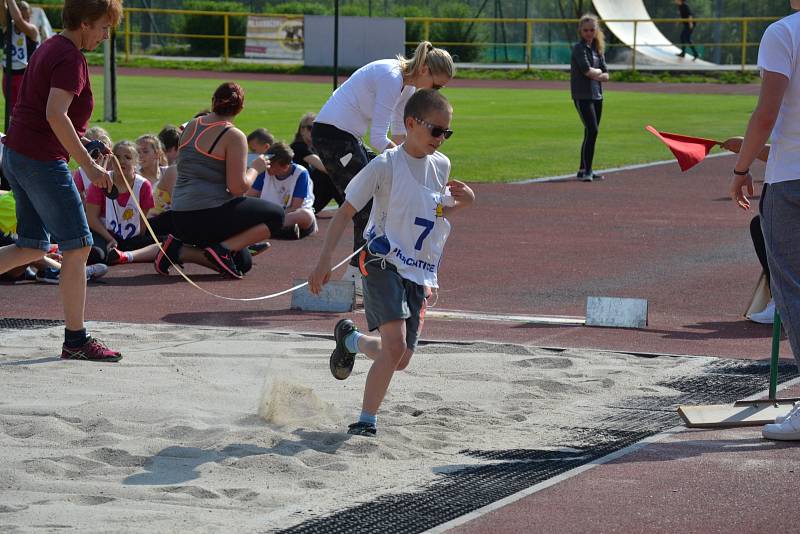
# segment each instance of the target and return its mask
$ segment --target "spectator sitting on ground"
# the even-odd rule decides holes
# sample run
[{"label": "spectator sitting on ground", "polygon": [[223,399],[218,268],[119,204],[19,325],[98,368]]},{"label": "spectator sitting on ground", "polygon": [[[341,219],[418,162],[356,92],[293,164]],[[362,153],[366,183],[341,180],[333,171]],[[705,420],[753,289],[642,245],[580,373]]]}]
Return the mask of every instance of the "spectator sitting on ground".
[{"label": "spectator sitting on ground", "polygon": [[162,144],[157,136],[150,134],[145,134],[136,139],[136,144],[139,164],[138,169],[139,174],[150,182],[153,190],[154,206],[155,213],[150,214],[152,215],[162,213],[170,208],[171,202],[171,188],[167,192],[161,183],[164,175],[168,167],[165,152]]},{"label": "spectator sitting on ground", "polygon": [[[50,252],[40,259],[27,264],[16,267],[4,273],[0,273],[0,282],[9,282],[14,283],[34,280],[47,283],[58,284],[60,278],[61,258],[59,254]],[[3,212],[3,219],[0,225],[0,247],[16,244],[16,240],[13,235],[3,231],[12,230],[16,228],[16,219],[12,209]],[[107,267],[102,264],[86,266],[87,281],[95,280],[107,274]],[[12,192],[5,190],[0,190],[0,198],[13,205],[14,201]]]},{"label": "spectator sitting on ground", "polygon": [[155,262],[156,272],[167,274],[172,264],[188,261],[207,266],[233,278],[241,278],[252,260],[247,247],[267,239],[283,227],[283,209],[278,205],[259,199],[244,196],[258,175],[269,168],[264,156],[257,157],[248,169],[246,136],[231,122],[244,108],[244,91],[238,84],[227,82],[217,88],[212,98],[212,114],[189,121],[182,135],[178,158],[178,175],[173,193],[172,218],[176,233],[167,237],[165,245],[166,254],[160,253]]},{"label": "spectator sitting on ground", "polygon": [[180,128],[170,124],[164,126],[157,136],[163,145],[165,155],[169,166],[176,164],[181,132]]},{"label": "spectator sitting on ground", "polygon": [[[106,147],[108,151],[111,151],[113,143],[107,131],[101,127],[90,127],[83,136],[87,139],[93,141],[100,141]],[[85,205],[86,192],[90,186],[91,182],[88,177],[85,170],[79,167],[73,172],[73,179],[82,201]],[[98,150],[90,155],[95,161],[99,161],[99,159],[102,155]]]},{"label": "spectator sitting on ground", "polygon": [[292,162],[294,152],[283,141],[273,144],[269,154],[270,169],[266,172],[259,175],[247,195],[257,197],[284,207],[284,226],[275,237],[290,239],[298,239],[313,234],[317,228],[316,221],[313,209],[314,199],[313,189],[307,168]]},{"label": "spectator sitting on ground", "polygon": [[[106,197],[101,189],[92,185],[87,192],[85,205],[87,218],[97,253],[103,255],[98,259],[104,263],[112,265],[132,261],[124,252],[140,249],[155,243],[143,225],[139,211],[127,188],[129,187],[134,193],[145,216],[154,205],[151,183],[147,179],[136,173],[138,161],[137,147],[132,141],[120,141],[113,146],[113,154],[119,162],[119,170],[112,166],[112,179],[119,192],[118,198],[114,200]],[[154,246],[149,248],[150,258],[139,258],[139,261],[154,261],[158,248]],[[124,260],[120,261],[120,256],[126,256]]]},{"label": "spectator sitting on ground", "polygon": [[253,161],[259,156],[261,156],[267,153],[274,142],[274,138],[270,132],[264,128],[258,128],[252,132],[247,136],[247,140],[249,152],[247,156],[247,165],[250,166]]},{"label": "spectator sitting on ground", "polygon": [[294,153],[293,162],[308,168],[313,185],[314,205],[314,213],[318,214],[334,199],[339,207],[344,201],[344,197],[332,181],[319,157],[315,152],[312,143],[311,132],[316,114],[310,111],[301,118],[294,140],[290,146]]}]

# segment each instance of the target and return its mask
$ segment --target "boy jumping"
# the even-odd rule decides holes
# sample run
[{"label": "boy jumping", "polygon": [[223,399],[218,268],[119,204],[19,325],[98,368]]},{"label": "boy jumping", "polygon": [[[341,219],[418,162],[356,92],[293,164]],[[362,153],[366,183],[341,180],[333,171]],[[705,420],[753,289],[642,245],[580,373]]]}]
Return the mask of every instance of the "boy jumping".
[{"label": "boy jumping", "polygon": [[417,344],[422,326],[427,298],[433,288],[438,288],[437,274],[444,245],[450,231],[450,224],[446,216],[473,203],[475,194],[465,183],[448,179],[451,161],[436,149],[453,133],[450,129],[452,106],[437,90],[418,90],[409,100],[403,113],[407,137],[401,146],[384,151],[353,178],[345,190],[346,199],[331,222],[317,265],[308,278],[310,291],[317,295],[330,276],[331,256],[349,220],[373,199],[373,208],[364,234],[367,244],[361,258],[365,312],[369,331],[379,330],[380,337],[361,334],[350,319],[339,320],[334,329],[336,345],[330,359],[331,372],[338,380],[346,379],[352,371],[356,353],[362,352],[373,361],[366,380],[361,416],[357,422],[349,425],[348,434],[371,436],[376,434],[377,413],[395,371],[406,369]]}]

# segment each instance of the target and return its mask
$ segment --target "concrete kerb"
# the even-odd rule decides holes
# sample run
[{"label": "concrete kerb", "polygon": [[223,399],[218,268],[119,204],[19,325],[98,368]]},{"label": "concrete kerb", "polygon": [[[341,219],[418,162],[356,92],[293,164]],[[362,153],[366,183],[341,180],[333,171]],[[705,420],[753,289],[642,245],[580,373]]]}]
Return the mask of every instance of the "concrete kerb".
[{"label": "concrete kerb", "polygon": [[[647,163],[604,169],[597,171],[599,173],[605,175],[618,172],[634,170],[675,163],[673,159]],[[571,174],[556,176],[528,179],[519,181],[507,182],[512,185],[525,185],[533,183],[540,183],[557,182],[577,180],[576,173]],[[706,159],[715,158],[734,155],[735,154],[726,152],[709,155]]]}]

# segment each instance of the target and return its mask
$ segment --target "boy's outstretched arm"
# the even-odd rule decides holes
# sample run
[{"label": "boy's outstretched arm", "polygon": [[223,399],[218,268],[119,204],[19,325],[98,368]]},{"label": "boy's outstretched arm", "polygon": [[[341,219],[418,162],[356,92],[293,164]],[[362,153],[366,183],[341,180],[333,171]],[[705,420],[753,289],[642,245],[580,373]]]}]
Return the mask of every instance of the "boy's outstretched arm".
[{"label": "boy's outstretched arm", "polygon": [[309,289],[313,295],[317,295],[321,292],[322,286],[329,281],[331,269],[331,257],[333,250],[336,246],[347,224],[353,217],[357,211],[347,200],[338,209],[331,223],[325,238],[317,265],[308,277]]},{"label": "boy's outstretched arm", "polygon": [[450,180],[447,184],[455,201],[455,205],[451,207],[445,207],[444,210],[445,215],[448,216],[462,209],[470,206],[473,204],[475,197],[473,190],[463,182],[456,180]]}]

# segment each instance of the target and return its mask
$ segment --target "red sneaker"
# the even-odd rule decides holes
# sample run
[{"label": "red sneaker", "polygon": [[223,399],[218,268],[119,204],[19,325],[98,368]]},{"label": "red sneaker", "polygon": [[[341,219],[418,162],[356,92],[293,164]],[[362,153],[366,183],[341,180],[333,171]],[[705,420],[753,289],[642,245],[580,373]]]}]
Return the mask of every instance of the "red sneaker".
[{"label": "red sneaker", "polygon": [[81,346],[74,348],[62,347],[61,359],[83,360],[101,362],[116,362],[122,359],[122,353],[110,349],[97,339],[90,337],[86,343]]}]

